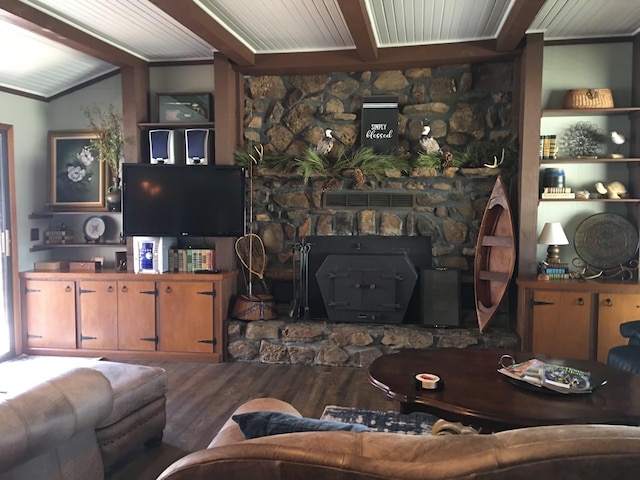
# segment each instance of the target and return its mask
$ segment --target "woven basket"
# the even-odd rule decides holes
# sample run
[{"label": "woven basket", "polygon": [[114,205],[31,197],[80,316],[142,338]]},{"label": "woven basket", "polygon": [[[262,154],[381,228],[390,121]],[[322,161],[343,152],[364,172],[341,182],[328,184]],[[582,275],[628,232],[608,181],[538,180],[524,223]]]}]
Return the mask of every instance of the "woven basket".
[{"label": "woven basket", "polygon": [[609,108],[613,108],[614,104],[612,94],[610,89],[577,89],[573,90],[570,90],[566,93],[564,101],[564,108],[573,109],[586,109]]},{"label": "woven basket", "polygon": [[239,320],[251,321],[258,320],[272,320],[278,318],[278,315],[274,299],[271,295],[262,294],[260,295],[253,295],[250,297],[246,295],[241,295],[237,297],[232,312],[232,317]]}]

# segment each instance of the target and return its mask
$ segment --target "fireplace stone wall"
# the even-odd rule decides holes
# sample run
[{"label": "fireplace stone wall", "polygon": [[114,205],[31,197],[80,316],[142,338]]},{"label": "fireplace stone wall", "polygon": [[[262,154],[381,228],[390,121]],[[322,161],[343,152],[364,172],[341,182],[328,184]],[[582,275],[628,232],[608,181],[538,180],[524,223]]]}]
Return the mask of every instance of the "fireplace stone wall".
[{"label": "fireplace stone wall", "polygon": [[[517,342],[510,330],[511,321],[504,309],[487,333],[479,335],[474,321],[472,280],[475,245],[483,211],[497,175],[502,175],[509,186],[512,172],[502,168],[489,168],[495,158],[475,158],[463,167],[415,168],[408,172],[388,171],[380,178],[367,178],[360,183],[348,169],[332,177],[311,176],[307,182],[300,171],[285,168],[273,169],[258,165],[254,168],[251,183],[252,231],[259,234],[264,243],[267,259],[264,277],[282,312],[278,320],[266,322],[246,322],[234,320],[228,325],[228,359],[268,362],[366,366],[375,357],[404,347],[433,348],[448,346],[477,348],[496,347],[514,348]],[[415,155],[423,125],[429,125],[433,136],[442,148],[461,152],[473,140],[490,140],[511,135],[511,121],[513,62],[470,64],[385,72],[359,72],[316,75],[247,77],[245,81],[245,145],[264,145],[265,155],[295,157],[320,140],[326,128],[331,128],[338,145],[346,149],[358,148],[362,99],[370,95],[397,95],[399,107],[398,135],[400,151]],[[298,274],[293,261],[299,259],[294,246],[310,235],[379,236],[430,236],[432,245],[433,267],[461,270],[463,325],[461,329],[431,329],[415,325],[335,324],[315,318],[311,323],[289,318],[285,311],[293,295],[292,279]],[[413,200],[409,206],[327,206],[326,192],[357,192],[410,194]],[[253,292],[260,291],[260,284],[253,281]],[[240,293],[246,287],[241,278]]]}]

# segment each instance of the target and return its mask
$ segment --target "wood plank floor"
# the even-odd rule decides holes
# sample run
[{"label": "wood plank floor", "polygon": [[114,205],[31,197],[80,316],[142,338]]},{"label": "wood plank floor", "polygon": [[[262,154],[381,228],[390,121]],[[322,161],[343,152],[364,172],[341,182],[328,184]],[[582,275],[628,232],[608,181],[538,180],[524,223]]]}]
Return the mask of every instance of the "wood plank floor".
[{"label": "wood plank floor", "polygon": [[305,416],[317,418],[321,415],[326,405],[350,406],[378,410],[393,410],[396,406],[368,382],[366,369],[339,367],[268,364],[237,362],[217,364],[189,362],[149,361],[130,361],[134,363],[164,367],[168,374],[169,390],[167,396],[167,421],[162,446],[148,449],[143,447],[129,459],[108,475],[107,480],[153,480],[169,465],[186,454],[206,447],[222,425],[238,405],[250,399],[260,397],[275,397],[291,403]]}]

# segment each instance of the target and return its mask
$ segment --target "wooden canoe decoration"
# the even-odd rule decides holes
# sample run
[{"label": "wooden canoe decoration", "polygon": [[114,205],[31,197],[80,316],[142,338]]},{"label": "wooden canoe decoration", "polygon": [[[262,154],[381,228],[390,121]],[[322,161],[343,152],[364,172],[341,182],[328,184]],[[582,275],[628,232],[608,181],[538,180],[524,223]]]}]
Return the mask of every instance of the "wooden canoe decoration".
[{"label": "wooden canoe decoration", "polygon": [[480,332],[484,332],[495,315],[497,309],[506,293],[514,270],[516,254],[514,228],[510,206],[505,186],[501,176],[498,176],[484,212],[477,241],[474,270],[474,285],[476,310]]}]

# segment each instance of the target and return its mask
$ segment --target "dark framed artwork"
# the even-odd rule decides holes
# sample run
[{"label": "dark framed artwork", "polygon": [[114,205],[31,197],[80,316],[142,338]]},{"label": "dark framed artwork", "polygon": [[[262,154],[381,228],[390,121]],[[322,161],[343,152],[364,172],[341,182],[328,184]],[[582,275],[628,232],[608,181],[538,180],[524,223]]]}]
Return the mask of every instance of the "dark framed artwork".
[{"label": "dark framed artwork", "polygon": [[157,93],[157,121],[160,123],[183,123],[208,122],[212,120],[212,93],[182,93],[178,94],[164,93]]},{"label": "dark framed artwork", "polygon": [[95,133],[83,131],[74,131],[70,132],[49,132],[49,165],[50,179],[49,204],[51,208],[61,210],[86,210],[97,211],[106,210],[105,193],[107,182],[105,165],[98,157],[97,151],[90,144],[91,140],[97,137]]}]

